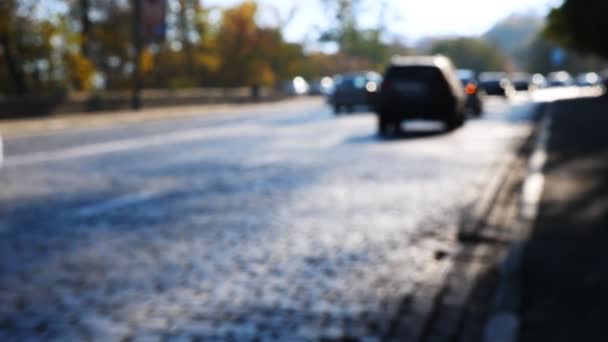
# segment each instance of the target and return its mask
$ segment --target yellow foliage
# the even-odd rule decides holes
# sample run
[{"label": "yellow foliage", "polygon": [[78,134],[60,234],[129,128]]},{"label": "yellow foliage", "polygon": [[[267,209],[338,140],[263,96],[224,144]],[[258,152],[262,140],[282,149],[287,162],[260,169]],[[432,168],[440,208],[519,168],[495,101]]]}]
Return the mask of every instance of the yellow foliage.
[{"label": "yellow foliage", "polygon": [[147,48],[142,50],[140,58],[140,69],[142,73],[146,73],[152,71],[154,67],[154,56],[149,48]]},{"label": "yellow foliage", "polygon": [[214,71],[220,70],[219,69],[221,65],[221,59],[217,55],[209,53],[202,53],[198,54],[197,59],[198,64],[207,70],[211,72],[216,72]]},{"label": "yellow foliage", "polygon": [[257,69],[256,80],[259,85],[266,86],[272,86],[275,84],[276,80],[276,76],[272,69],[268,63],[261,63]]},{"label": "yellow foliage", "polygon": [[78,90],[82,90],[86,91],[92,89],[92,83],[95,70],[93,63],[88,59],[79,53],[69,52],[65,54],[66,67],[67,66],[70,79],[73,84]]}]

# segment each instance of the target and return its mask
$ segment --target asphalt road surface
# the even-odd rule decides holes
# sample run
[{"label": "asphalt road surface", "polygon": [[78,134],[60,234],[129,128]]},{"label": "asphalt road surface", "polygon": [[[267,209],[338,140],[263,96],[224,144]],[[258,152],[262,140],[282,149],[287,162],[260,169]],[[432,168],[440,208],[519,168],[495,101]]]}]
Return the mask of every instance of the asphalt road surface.
[{"label": "asphalt road surface", "polygon": [[442,133],[440,124],[412,123],[401,136],[384,140],[376,136],[376,117],[366,112],[334,117],[321,100],[301,100],[245,107],[240,112],[149,122],[94,129],[73,129],[5,139],[6,162],[0,174],[0,340],[44,339],[155,340],[173,339],[230,340],[279,340],[286,341],[351,338],[375,341],[385,336],[403,298],[423,287],[435,262],[436,251],[453,242],[458,218],[488,179],[495,162],[530,134],[530,118],[537,104],[523,97],[510,101],[489,98],[483,119],[473,119],[456,132]]}]

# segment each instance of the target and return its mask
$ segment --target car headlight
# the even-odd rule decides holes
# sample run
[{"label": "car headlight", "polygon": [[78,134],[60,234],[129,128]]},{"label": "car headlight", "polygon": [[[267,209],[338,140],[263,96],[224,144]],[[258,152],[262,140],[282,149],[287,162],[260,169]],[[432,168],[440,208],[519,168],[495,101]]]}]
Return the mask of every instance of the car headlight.
[{"label": "car headlight", "polygon": [[374,82],[368,82],[365,87],[368,92],[376,92],[378,89],[378,85]]}]

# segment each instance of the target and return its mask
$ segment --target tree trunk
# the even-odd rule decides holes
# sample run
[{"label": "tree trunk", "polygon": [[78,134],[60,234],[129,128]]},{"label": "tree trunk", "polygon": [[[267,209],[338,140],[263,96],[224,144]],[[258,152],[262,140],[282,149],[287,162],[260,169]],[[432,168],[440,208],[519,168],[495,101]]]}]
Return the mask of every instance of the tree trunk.
[{"label": "tree trunk", "polygon": [[82,55],[88,58],[90,53],[89,49],[91,25],[90,21],[89,16],[90,5],[89,0],[80,0],[81,20],[81,27],[82,25],[81,32],[82,38],[81,51]]},{"label": "tree trunk", "polygon": [[2,33],[0,36],[0,45],[3,49],[5,58],[9,73],[14,83],[16,92],[19,94],[26,94],[28,90],[23,72],[14,55],[10,42],[9,33]]}]

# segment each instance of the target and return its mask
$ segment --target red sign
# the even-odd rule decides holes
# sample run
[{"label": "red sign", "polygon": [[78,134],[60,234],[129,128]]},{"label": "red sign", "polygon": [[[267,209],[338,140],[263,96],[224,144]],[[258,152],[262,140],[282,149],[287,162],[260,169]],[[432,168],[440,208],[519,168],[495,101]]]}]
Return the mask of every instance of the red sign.
[{"label": "red sign", "polygon": [[166,27],[165,21],[167,1],[165,0],[139,0],[141,3],[142,18],[141,22],[142,24],[141,31],[142,39],[147,42],[163,41],[165,37]]}]

